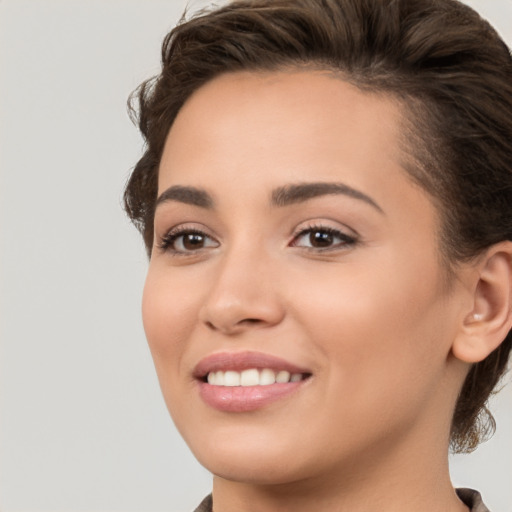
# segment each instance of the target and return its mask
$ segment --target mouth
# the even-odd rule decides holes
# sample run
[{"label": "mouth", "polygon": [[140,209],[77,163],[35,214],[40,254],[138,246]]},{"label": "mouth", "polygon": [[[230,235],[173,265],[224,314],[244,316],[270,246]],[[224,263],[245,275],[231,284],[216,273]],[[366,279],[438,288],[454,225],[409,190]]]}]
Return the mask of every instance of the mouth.
[{"label": "mouth", "polygon": [[265,354],[252,352],[242,353],[222,353],[214,354],[200,361],[194,371],[194,377],[198,381],[200,396],[207,405],[223,412],[246,412],[262,408],[269,404],[292,394],[302,387],[312,376],[312,372],[279,358]]}]

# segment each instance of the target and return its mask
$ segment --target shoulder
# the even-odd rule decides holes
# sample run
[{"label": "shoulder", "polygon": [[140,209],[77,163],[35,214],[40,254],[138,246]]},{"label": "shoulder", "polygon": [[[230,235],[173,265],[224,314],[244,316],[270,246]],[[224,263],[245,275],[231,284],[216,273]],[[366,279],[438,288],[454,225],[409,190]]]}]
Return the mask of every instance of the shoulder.
[{"label": "shoulder", "polygon": [[474,490],[465,488],[456,489],[457,494],[464,504],[468,506],[471,512],[490,512],[483,502],[480,493]]},{"label": "shoulder", "polygon": [[212,496],[211,494],[204,498],[203,500],[200,504],[195,510],[194,512],[212,512]]}]

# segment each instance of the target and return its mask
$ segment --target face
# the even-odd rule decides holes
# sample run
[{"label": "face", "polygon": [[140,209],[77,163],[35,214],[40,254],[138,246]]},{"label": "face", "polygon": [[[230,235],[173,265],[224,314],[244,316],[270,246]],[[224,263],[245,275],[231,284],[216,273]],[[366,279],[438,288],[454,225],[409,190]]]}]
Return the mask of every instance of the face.
[{"label": "face", "polygon": [[159,173],[159,197],[155,217],[155,241],[143,297],[143,322],[165,400],[178,429],[200,462],[221,478],[254,482],[286,482],[324,476],[356,465],[371,455],[373,460],[411,449],[422,439],[448,435],[450,409],[455,399],[449,362],[457,314],[456,287],[447,289],[439,255],[437,212],[428,196],[411,182],[400,163],[400,107],[389,98],[365,93],[326,73],[312,72],[242,73],[220,76],[198,90],[182,108],[167,138]]}]

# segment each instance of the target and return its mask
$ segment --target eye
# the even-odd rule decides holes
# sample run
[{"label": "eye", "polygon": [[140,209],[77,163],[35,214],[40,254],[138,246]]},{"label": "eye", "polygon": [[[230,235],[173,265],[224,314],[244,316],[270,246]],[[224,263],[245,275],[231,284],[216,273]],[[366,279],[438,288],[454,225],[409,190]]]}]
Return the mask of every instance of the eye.
[{"label": "eye", "polygon": [[353,246],[356,242],[356,238],[333,228],[320,226],[318,227],[311,227],[301,230],[294,238],[291,245],[295,247],[302,247],[313,250],[324,250],[335,249],[347,246]]},{"label": "eye", "polygon": [[178,228],[172,230],[165,235],[160,242],[159,246],[163,251],[167,251],[178,255],[185,254],[189,254],[200,251],[204,249],[218,247],[219,243],[207,234],[199,230],[184,228]]}]

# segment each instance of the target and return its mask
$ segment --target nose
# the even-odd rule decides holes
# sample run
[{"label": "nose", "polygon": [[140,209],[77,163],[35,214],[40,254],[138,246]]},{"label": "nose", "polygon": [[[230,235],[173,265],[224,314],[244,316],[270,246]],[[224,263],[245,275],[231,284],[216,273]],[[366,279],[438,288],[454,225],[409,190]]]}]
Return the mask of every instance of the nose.
[{"label": "nose", "polygon": [[262,256],[248,251],[240,252],[231,251],[230,255],[219,261],[212,273],[213,277],[209,292],[200,310],[200,320],[210,329],[228,335],[235,335],[251,329],[275,326],[283,320],[285,313],[285,309],[278,290],[277,279],[278,270]]}]

